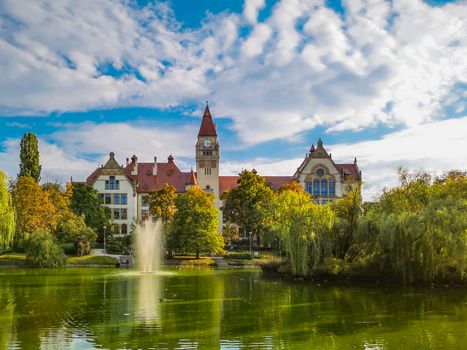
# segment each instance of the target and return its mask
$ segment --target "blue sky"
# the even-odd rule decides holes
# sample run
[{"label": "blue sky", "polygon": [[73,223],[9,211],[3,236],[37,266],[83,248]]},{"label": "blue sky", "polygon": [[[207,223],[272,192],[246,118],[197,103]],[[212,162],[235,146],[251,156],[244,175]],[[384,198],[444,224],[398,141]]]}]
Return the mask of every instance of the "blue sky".
[{"label": "blue sky", "polygon": [[19,141],[24,132],[34,131],[39,137],[45,179],[83,179],[114,150],[120,162],[135,153],[145,162],[156,156],[164,160],[171,152],[182,170],[194,165],[194,145],[202,111],[207,99],[217,124],[222,153],[221,174],[234,174],[245,168],[255,167],[264,175],[292,175],[311,144],[321,137],[336,162],[350,162],[357,156],[365,181],[365,199],[371,199],[385,187],[394,185],[397,180],[395,169],[401,165],[414,170],[424,169],[435,174],[452,168],[465,169],[467,162],[467,62],[467,5],[465,1],[425,1],[253,0],[175,0],[164,2],[142,1],[63,1],[57,2],[0,0],[0,134],[0,168],[12,176],[17,174]]}]

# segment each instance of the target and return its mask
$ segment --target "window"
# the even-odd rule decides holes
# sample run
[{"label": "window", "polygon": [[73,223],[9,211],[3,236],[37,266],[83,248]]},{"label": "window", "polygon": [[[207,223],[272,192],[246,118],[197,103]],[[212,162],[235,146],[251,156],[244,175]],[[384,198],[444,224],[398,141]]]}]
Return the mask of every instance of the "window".
[{"label": "window", "polygon": [[322,195],[326,196],[328,193],[328,183],[327,179],[322,179],[321,182],[321,195]]},{"label": "window", "polygon": [[148,195],[144,194],[146,195],[142,195],[141,199],[142,201],[142,205],[143,207],[147,207],[149,205],[148,200]]},{"label": "window", "polygon": [[123,234],[127,234],[128,232],[127,224],[122,224],[121,227],[121,233]]},{"label": "window", "polygon": [[212,150],[203,150],[203,156],[212,156]]},{"label": "window", "polygon": [[319,181],[318,179],[314,179],[313,182],[313,196],[319,196],[320,192],[319,185]]},{"label": "window", "polygon": [[116,234],[120,234],[120,225],[116,224],[114,224],[112,225],[113,231],[113,233]]},{"label": "window", "polygon": [[121,210],[120,208],[120,216],[122,220],[127,220],[127,209],[122,208]]},{"label": "window", "polygon": [[104,204],[104,195],[103,193],[99,193],[98,196],[99,202],[102,204]]},{"label": "window", "polygon": [[329,194],[330,196],[334,196],[335,194],[335,182],[330,181],[329,184]]},{"label": "window", "polygon": [[142,219],[144,219],[148,218],[149,213],[148,210],[143,210],[142,209],[141,214]]},{"label": "window", "polygon": [[115,219],[117,220],[120,219],[120,209],[116,208],[113,211],[114,220]]},{"label": "window", "polygon": [[324,174],[324,170],[320,168],[319,168],[316,173],[318,175],[316,176],[322,177]]},{"label": "window", "polygon": [[105,189],[107,190],[111,189],[109,190],[119,189],[119,180],[117,180],[116,181],[115,176],[109,176],[109,180],[106,180],[105,183]]},{"label": "window", "polygon": [[306,182],[306,188],[305,186],[306,192],[307,192],[311,194],[312,192],[312,182]]},{"label": "window", "polygon": [[115,205],[119,205],[120,203],[120,194],[114,194],[114,201],[113,201]]},{"label": "window", "polygon": [[104,196],[104,203],[107,204],[111,204],[111,194],[109,193],[105,193]]},{"label": "window", "polygon": [[211,173],[211,168],[205,168],[205,172],[204,170],[205,174],[206,175],[210,175]]},{"label": "window", "polygon": [[123,205],[127,205],[127,194],[121,194],[121,204]]},{"label": "window", "polygon": [[209,185],[207,185],[205,189],[206,192],[208,193],[212,193],[213,191]]}]

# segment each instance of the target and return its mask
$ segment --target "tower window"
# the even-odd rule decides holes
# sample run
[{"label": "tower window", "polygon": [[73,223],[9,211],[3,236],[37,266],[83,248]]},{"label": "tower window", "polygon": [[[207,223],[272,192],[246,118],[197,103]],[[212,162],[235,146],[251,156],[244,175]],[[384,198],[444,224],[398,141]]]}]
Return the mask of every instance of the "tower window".
[{"label": "tower window", "polygon": [[212,156],[212,150],[203,150],[203,156]]},{"label": "tower window", "polygon": [[213,191],[209,185],[207,185],[205,189],[206,192],[208,193],[212,193]]},{"label": "tower window", "polygon": [[210,175],[211,173],[211,168],[206,168],[204,169],[205,175]]}]

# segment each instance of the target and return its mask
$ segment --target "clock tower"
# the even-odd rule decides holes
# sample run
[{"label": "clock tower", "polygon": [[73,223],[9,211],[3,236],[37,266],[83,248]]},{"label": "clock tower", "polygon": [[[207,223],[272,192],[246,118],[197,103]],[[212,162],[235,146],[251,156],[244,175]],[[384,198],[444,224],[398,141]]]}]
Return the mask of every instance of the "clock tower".
[{"label": "clock tower", "polygon": [[219,209],[221,205],[219,189],[219,169],[220,149],[217,136],[216,128],[209,109],[208,102],[206,105],[199,131],[196,146],[196,165],[197,177],[200,187],[206,191],[214,194],[215,198],[215,206]]}]

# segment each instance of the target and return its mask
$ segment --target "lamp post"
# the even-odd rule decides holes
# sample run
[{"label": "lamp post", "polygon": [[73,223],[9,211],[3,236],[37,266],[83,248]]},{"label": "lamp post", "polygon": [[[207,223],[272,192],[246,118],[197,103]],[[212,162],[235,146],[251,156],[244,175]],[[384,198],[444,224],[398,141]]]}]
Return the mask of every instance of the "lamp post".
[{"label": "lamp post", "polygon": [[252,233],[250,230],[249,235],[249,242],[250,240],[249,249],[251,255],[252,253]]},{"label": "lamp post", "polygon": [[103,237],[104,251],[104,255],[106,255],[106,227],[104,224],[103,229]]}]

